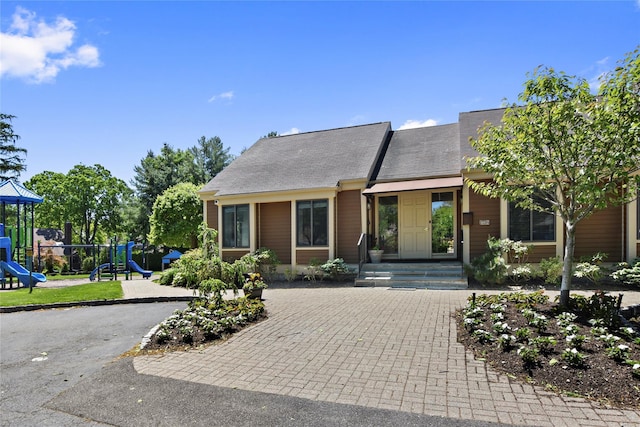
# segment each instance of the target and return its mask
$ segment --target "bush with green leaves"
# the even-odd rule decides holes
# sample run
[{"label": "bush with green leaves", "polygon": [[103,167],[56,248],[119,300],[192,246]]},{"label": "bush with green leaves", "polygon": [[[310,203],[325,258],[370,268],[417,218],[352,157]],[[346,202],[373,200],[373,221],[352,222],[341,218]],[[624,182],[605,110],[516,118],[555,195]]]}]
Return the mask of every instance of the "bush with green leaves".
[{"label": "bush with green leaves", "polygon": [[540,260],[538,267],[538,275],[544,280],[545,284],[552,285],[559,285],[561,281],[562,275],[563,265],[562,260],[557,255],[556,257],[546,258]]},{"label": "bush with green leaves", "polygon": [[211,278],[221,278],[221,260],[216,257],[206,257],[202,248],[197,248],[188,251],[174,262],[175,271],[173,281],[173,285],[181,286],[193,289],[197,287],[201,281]]},{"label": "bush with green leaves", "polygon": [[329,260],[320,266],[320,268],[331,280],[335,280],[339,281],[343,279],[347,275],[351,272],[348,266],[342,258],[336,258],[332,260]]},{"label": "bush with green leaves", "polygon": [[517,351],[517,353],[521,358],[526,366],[530,366],[538,364],[539,350],[535,347],[529,347],[522,345]]},{"label": "bush with green leaves", "polygon": [[630,263],[620,263],[615,267],[615,271],[611,272],[611,277],[616,281],[622,284],[629,286],[633,286],[640,287],[640,258],[636,258]]},{"label": "bush with green leaves", "polygon": [[492,284],[503,284],[507,276],[507,267],[506,262],[502,255],[502,245],[500,240],[494,237],[490,237],[487,241],[487,251],[481,255],[473,259],[470,264],[465,265],[465,269],[467,273],[481,283]]},{"label": "bush with green leaves", "polygon": [[93,270],[96,266],[94,260],[94,258],[89,256],[90,257],[86,257],[82,260],[81,267],[82,271],[89,272]]},{"label": "bush with green leaves", "polygon": [[586,356],[575,348],[566,348],[561,355],[562,359],[568,364],[574,367],[580,368],[586,366]]},{"label": "bush with green leaves", "polygon": [[609,327],[617,327],[620,322],[618,314],[618,298],[610,295],[602,291],[598,291],[589,297],[577,294],[571,295],[569,305],[573,312],[579,316],[588,319],[602,319],[602,326]]},{"label": "bush with green leaves", "polygon": [[277,266],[281,263],[277,255],[273,250],[266,248],[259,248],[252,254],[255,258],[255,264],[256,272],[258,272],[269,281],[274,280],[277,269]]}]

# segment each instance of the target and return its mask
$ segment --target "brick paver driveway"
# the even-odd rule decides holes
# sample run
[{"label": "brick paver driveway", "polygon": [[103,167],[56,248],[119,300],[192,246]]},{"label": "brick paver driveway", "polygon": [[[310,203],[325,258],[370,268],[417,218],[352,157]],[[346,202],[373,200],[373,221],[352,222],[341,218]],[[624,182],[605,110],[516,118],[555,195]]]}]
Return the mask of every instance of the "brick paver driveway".
[{"label": "brick paver driveway", "polygon": [[[456,328],[452,313],[464,304],[471,291],[447,291],[370,288],[324,288],[320,289],[267,289],[264,294],[269,319],[242,331],[225,342],[199,351],[180,352],[157,356],[137,357],[133,364],[139,373],[214,385],[317,400],[412,412],[453,418],[541,426],[623,426],[640,425],[640,415],[637,411],[613,409],[582,399],[562,397],[530,385],[513,382],[473,358],[456,339]],[[640,296],[625,297],[628,304]]]}]

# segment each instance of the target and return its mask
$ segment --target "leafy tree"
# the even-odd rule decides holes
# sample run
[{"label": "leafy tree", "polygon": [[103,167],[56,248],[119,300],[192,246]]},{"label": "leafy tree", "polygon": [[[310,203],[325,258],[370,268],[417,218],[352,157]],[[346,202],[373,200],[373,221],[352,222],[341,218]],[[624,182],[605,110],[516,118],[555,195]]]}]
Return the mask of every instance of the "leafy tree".
[{"label": "leafy tree", "polygon": [[136,223],[143,237],[149,232],[149,218],[152,212],[154,203],[157,197],[170,187],[182,182],[191,182],[195,181],[194,159],[192,153],[177,149],[165,143],[158,155],[149,150],[145,158],[141,160],[140,165],[134,167],[135,175],[132,182],[137,197],[139,201],[137,218]]},{"label": "leafy tree", "polygon": [[197,248],[198,228],[203,221],[202,214],[202,202],[197,193],[200,187],[190,183],[180,183],[168,189],[156,199],[150,221],[149,241],[153,244],[158,245],[163,244],[168,246]]},{"label": "leafy tree", "polygon": [[229,148],[224,148],[223,144],[220,138],[216,136],[208,139],[203,136],[197,141],[197,145],[187,150],[193,155],[195,170],[195,184],[205,184],[213,178],[229,164],[233,160],[233,156],[229,152]]},{"label": "leafy tree", "polygon": [[23,185],[42,197],[44,202],[35,209],[36,222],[41,227],[48,227],[60,229],[64,229],[64,223],[67,221],[65,209],[63,207],[65,204],[65,186],[66,174],[48,171],[43,172],[35,175]]},{"label": "leafy tree", "polygon": [[198,185],[204,184],[214,177],[233,160],[228,148],[224,148],[222,141],[219,137],[207,138],[203,136],[198,140],[196,145],[186,150],[175,149],[168,144],[164,144],[159,154],[149,150],[145,158],[141,160],[140,165],[134,167],[135,175],[132,181],[139,202],[137,209],[136,229],[140,231],[142,236],[147,235],[150,229],[149,220],[156,198],[169,188],[179,183],[188,182]]},{"label": "leafy tree", "polygon": [[15,134],[11,123],[15,116],[7,114],[0,113],[0,181],[6,180],[19,177],[20,173],[26,170],[23,157],[28,150],[16,146],[16,142],[20,139],[19,135]]},{"label": "leafy tree", "polygon": [[132,193],[123,181],[112,176],[110,172],[99,164],[93,166],[77,165],[65,175],[47,171],[35,176],[25,185],[43,197],[45,201],[37,211],[37,222],[41,225],[62,228],[63,223],[67,221],[71,222],[74,235],[74,241],[84,244],[90,244],[97,243],[96,238],[100,230],[103,235],[117,233],[122,230],[122,203]]},{"label": "leafy tree", "polygon": [[563,221],[565,228],[565,244],[561,291],[561,305],[568,305],[574,254],[576,224],[596,210],[627,203],[636,197],[640,177],[637,173],[640,165],[640,60],[637,49],[623,60],[615,71],[601,77],[601,85],[597,94],[592,93],[586,80],[559,73],[550,68],[537,69],[524,84],[525,90],[518,98],[523,105],[511,105],[506,109],[501,125],[487,124],[480,129],[479,137],[469,142],[481,155],[468,160],[468,167],[483,170],[493,175],[491,182],[468,181],[473,190],[490,197],[501,197],[523,208],[556,214]]}]

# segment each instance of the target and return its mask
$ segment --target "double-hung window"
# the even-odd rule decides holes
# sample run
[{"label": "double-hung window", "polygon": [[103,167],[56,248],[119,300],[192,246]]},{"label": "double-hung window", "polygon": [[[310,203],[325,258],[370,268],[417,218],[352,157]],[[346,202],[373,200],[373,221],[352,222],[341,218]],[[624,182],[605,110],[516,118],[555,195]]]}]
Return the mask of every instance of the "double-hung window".
[{"label": "double-hung window", "polygon": [[328,243],[328,199],[322,199],[320,200],[312,200],[298,201],[296,207],[296,224],[297,246],[326,246]]},{"label": "double-hung window", "polygon": [[223,238],[223,247],[230,248],[248,248],[250,245],[249,232],[250,228],[249,211],[249,204],[243,204],[241,205],[231,205],[222,207],[223,222],[222,226]]},{"label": "double-hung window", "polygon": [[[516,206],[517,203],[509,202],[508,211],[509,238],[516,241],[555,241],[555,214],[530,209],[526,209]],[[546,208],[550,208],[551,204],[539,198],[535,203]]]}]

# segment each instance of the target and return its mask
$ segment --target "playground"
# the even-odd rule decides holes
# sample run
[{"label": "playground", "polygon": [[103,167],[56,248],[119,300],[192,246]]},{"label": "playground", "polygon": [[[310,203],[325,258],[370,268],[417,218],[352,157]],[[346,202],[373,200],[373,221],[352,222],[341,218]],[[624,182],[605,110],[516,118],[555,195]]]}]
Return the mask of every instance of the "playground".
[{"label": "playground", "polygon": [[[128,281],[134,273],[140,273],[145,280],[152,276],[152,271],[143,269],[133,258],[132,254],[135,243],[131,241],[120,245],[115,238],[110,240],[109,245],[41,245],[38,240],[37,249],[34,244],[34,206],[43,202],[44,199],[16,182],[9,180],[0,183],[0,284],[3,290],[8,284],[11,289],[16,278],[18,285],[31,288],[47,281],[46,275],[42,273],[43,266],[56,259],[62,259],[64,264],[73,266],[74,256],[79,259],[78,254],[82,249],[86,253],[92,253],[92,259],[88,259],[92,269],[89,277],[91,281],[107,276],[111,280],[117,280],[117,274],[124,274]],[[98,265],[96,255],[102,250],[108,254],[106,261]],[[15,221],[11,221],[12,226],[8,226],[8,214],[12,217],[15,209]],[[65,255],[54,255],[54,251]],[[64,256],[68,256],[68,264]]]}]

